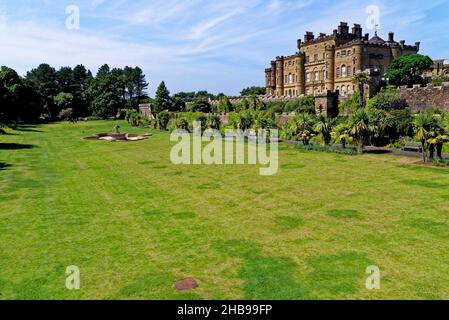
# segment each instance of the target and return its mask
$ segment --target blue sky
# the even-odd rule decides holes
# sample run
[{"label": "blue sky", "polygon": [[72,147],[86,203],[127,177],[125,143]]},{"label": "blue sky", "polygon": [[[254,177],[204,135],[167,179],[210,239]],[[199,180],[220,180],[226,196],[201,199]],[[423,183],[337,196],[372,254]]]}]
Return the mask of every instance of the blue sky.
[{"label": "blue sky", "polygon": [[[373,5],[380,9],[380,35],[385,38],[388,31],[394,31],[396,40],[403,39],[412,44],[416,41],[421,41],[421,52],[435,58],[449,58],[449,0],[398,0],[394,1],[324,0],[227,0],[221,1],[207,0],[68,0],[3,0],[0,4],[0,65],[6,65],[16,69],[21,74],[43,62],[59,67],[69,65],[83,64],[94,72],[103,62],[118,68],[126,65],[143,67],[150,85],[150,94],[154,92],[157,85],[164,79],[172,92],[183,91],[206,90],[217,93],[236,94],[244,87],[255,85],[264,85],[264,70],[275,56],[293,54],[296,50],[296,38],[302,38],[305,30],[330,33],[342,21],[362,24],[366,32],[374,33],[373,29],[369,30],[367,7]],[[66,28],[66,8],[71,4],[80,8],[80,30],[70,30]]]}]

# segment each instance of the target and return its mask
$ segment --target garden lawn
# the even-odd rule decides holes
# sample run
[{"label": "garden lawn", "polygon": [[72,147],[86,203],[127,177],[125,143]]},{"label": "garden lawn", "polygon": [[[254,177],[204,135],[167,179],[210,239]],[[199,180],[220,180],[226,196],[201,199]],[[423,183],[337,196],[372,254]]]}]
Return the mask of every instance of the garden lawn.
[{"label": "garden lawn", "polygon": [[[169,159],[171,145],[169,134],[147,129],[130,128],[122,122],[122,130],[134,133],[152,132],[153,136],[142,142],[118,143],[83,141],[81,137],[112,130],[114,122],[72,123],[22,127],[0,138],[0,299],[449,299],[449,170],[408,165],[409,159],[384,155],[349,156],[296,150],[293,146],[280,144],[280,173],[269,177],[259,176],[259,166],[174,166]],[[365,286],[366,267],[377,264],[381,271],[381,290],[368,291]],[[81,272],[81,290],[66,290],[66,266],[77,265]],[[192,276],[200,283],[198,289],[177,293],[172,282]]]}]

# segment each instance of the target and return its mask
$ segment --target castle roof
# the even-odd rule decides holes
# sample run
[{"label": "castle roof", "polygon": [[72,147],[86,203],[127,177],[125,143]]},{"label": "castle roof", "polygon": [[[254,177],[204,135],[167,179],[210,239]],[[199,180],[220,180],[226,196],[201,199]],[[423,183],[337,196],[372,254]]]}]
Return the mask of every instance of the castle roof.
[{"label": "castle roof", "polygon": [[381,38],[377,35],[377,31],[374,36],[369,40],[370,43],[375,44],[384,44],[387,42]]}]

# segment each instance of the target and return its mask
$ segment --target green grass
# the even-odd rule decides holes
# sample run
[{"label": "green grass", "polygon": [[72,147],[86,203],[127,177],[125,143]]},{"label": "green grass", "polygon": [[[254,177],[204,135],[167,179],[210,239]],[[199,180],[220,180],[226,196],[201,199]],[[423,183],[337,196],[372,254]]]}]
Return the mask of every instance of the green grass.
[{"label": "green grass", "polygon": [[[168,134],[152,130],[153,136],[142,142],[118,143],[83,141],[81,137],[112,130],[114,122],[99,122],[73,124],[62,123],[24,127],[0,138],[0,299],[449,299],[449,169],[408,166],[401,158],[384,155],[351,156],[302,150],[282,144],[279,151],[280,167],[277,176],[261,177],[257,166],[175,166],[169,161],[170,143]],[[365,288],[366,267],[377,264],[382,272],[381,290],[371,292]],[[65,268],[71,265],[79,266],[81,273],[81,291],[70,291],[65,288]],[[186,292],[176,292],[172,282],[192,276],[199,282],[199,288]],[[134,133],[142,133],[150,130],[131,128],[121,122],[122,129]]]}]

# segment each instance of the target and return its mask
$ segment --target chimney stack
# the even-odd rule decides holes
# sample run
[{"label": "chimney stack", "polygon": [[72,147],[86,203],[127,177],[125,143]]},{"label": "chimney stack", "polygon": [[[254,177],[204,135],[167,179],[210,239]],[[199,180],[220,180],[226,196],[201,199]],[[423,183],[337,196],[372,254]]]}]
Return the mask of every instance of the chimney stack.
[{"label": "chimney stack", "polygon": [[362,38],[362,29],[360,24],[354,24],[353,29],[352,27],[352,32],[355,36],[355,37],[359,39]]},{"label": "chimney stack", "polygon": [[416,42],[415,45],[417,48],[419,52],[420,49],[420,42]]},{"label": "chimney stack", "polygon": [[304,37],[304,42],[306,42],[306,43],[314,40],[314,36],[313,32],[307,31]]},{"label": "chimney stack", "polygon": [[388,42],[394,42],[394,33],[393,32],[389,32],[388,35]]},{"label": "chimney stack", "polygon": [[365,33],[364,38],[363,36],[363,40],[368,41],[369,39],[369,33]]},{"label": "chimney stack", "polygon": [[347,22],[340,22],[340,25],[338,27],[338,33],[342,35],[345,35],[349,33],[349,29],[348,24]]}]

